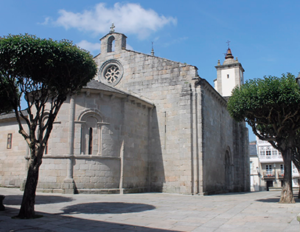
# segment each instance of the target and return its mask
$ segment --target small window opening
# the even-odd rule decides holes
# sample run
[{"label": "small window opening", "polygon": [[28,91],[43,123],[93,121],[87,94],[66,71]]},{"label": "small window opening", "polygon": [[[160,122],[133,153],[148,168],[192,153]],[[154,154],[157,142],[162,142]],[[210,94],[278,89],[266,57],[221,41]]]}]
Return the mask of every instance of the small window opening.
[{"label": "small window opening", "polygon": [[93,128],[89,128],[89,141],[88,154],[92,154],[92,147],[93,143],[92,145],[93,137]]},{"label": "small window opening", "polygon": [[227,74],[227,78],[229,78],[229,74]]},{"label": "small window opening", "polygon": [[7,136],[7,149],[11,149],[12,145],[12,133],[9,133]]}]

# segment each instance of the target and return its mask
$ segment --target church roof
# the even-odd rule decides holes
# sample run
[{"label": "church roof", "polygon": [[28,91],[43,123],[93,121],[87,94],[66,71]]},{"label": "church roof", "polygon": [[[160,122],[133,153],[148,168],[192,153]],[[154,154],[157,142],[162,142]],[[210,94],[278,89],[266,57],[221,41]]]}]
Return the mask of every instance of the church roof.
[{"label": "church roof", "polygon": [[[9,113],[4,113],[0,114],[0,120],[2,120],[14,118],[16,117],[15,114],[15,112],[11,112]],[[28,114],[26,110],[22,110],[23,115],[25,116],[29,115]]]},{"label": "church roof", "polygon": [[114,32],[110,32],[108,33],[101,38],[99,39],[101,40],[107,36],[108,35],[117,34],[122,35],[126,38],[128,37],[126,36],[122,33]]},{"label": "church roof", "polygon": [[83,89],[93,89],[105,91],[117,93],[122,94],[127,94],[127,93],[110,86],[107,85],[96,80],[92,79],[92,80],[88,82],[86,86],[83,87]]},{"label": "church roof", "polygon": [[145,99],[145,97],[142,97],[134,93],[130,92],[130,93],[123,91],[122,91],[111,86],[109,86],[103,83],[93,79],[91,81],[87,83],[87,85],[82,88],[85,89],[92,89],[97,90],[114,93],[119,94],[125,96],[130,96],[134,98],[135,99],[148,104],[152,106],[154,106],[153,101],[152,103],[149,99]]}]

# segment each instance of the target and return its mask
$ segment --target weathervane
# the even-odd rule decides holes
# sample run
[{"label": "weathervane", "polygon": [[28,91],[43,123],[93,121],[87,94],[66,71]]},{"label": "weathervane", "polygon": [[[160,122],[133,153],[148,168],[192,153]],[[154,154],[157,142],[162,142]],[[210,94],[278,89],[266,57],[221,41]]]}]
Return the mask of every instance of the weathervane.
[{"label": "weathervane", "polygon": [[226,43],[228,44],[228,49],[230,47],[230,43],[229,39]]},{"label": "weathervane", "polygon": [[110,26],[110,31],[111,33],[115,31],[114,29],[115,27],[113,22],[111,28]]},{"label": "weathervane", "polygon": [[154,54],[153,43],[152,41],[152,46],[151,55],[154,56]]}]

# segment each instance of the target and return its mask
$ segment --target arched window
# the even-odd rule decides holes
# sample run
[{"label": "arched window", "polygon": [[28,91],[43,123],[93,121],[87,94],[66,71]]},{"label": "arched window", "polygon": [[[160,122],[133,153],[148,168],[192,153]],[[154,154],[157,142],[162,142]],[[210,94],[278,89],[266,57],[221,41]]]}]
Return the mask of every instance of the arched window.
[{"label": "arched window", "polygon": [[93,129],[91,126],[89,129],[89,133],[88,144],[89,142],[88,149],[88,154],[92,154],[93,148]]},{"label": "arched window", "polygon": [[107,44],[107,52],[111,52],[115,50],[115,37],[114,36],[110,36],[108,39]]},{"label": "arched window", "polygon": [[86,111],[85,111],[79,116],[78,121],[81,121],[80,126],[82,128],[77,128],[78,131],[80,131],[80,136],[77,141],[80,143],[80,147],[78,147],[78,153],[85,155],[94,155],[101,154],[101,150],[102,138],[101,133],[102,135],[101,128],[98,124],[102,122],[102,116],[97,112],[89,110],[88,110]]}]

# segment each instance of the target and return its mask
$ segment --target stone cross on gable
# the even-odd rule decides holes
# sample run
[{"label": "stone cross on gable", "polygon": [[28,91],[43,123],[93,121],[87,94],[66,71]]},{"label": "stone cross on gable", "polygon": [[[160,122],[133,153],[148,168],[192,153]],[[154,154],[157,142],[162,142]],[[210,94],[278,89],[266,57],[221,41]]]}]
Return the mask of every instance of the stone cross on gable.
[{"label": "stone cross on gable", "polygon": [[110,28],[110,32],[114,32],[115,30],[114,29],[115,27],[113,22],[112,25]]}]

